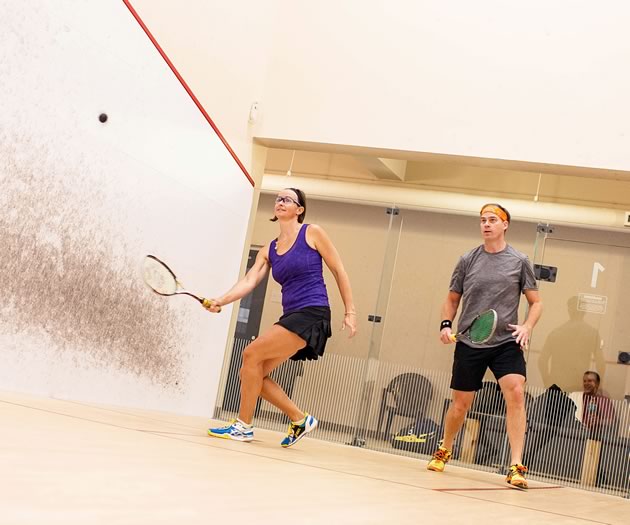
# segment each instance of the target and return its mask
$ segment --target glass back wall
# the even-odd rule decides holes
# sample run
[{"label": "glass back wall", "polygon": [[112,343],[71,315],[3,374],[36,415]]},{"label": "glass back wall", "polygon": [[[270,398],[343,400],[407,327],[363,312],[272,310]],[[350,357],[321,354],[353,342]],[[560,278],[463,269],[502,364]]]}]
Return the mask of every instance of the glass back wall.
[{"label": "glass back wall", "polygon": [[[324,272],[332,307],[334,334],[322,359],[297,366],[289,364],[273,372],[298,405],[321,419],[315,438],[427,460],[441,438],[443,418],[451,398],[449,386],[454,346],[439,342],[440,309],[447,295],[451,274],[460,256],[481,243],[478,218],[398,209],[394,204],[382,208],[309,199],[307,222],[319,224],[327,231],[339,251],[351,280],[358,314],[358,335],[350,341],[339,329],[344,310],[334,279],[328,270]],[[525,459],[534,478],[622,495],[628,494],[628,406],[624,397],[630,392],[628,366],[618,363],[621,353],[628,350],[628,323],[623,322],[630,306],[628,296],[629,248],[624,247],[625,236],[565,228],[563,238],[539,232],[536,224],[513,221],[508,231],[507,242],[530,257],[532,264],[557,267],[557,280],[539,282],[545,310],[526,356],[528,363],[528,432]],[[492,375],[488,372],[455,445],[454,463],[467,467],[503,473],[510,457],[505,429],[505,405]],[[582,372],[595,369],[602,375],[602,390],[610,401],[594,400],[615,417],[607,430],[592,431],[584,422],[584,401]],[[260,200],[253,242],[262,246],[277,235],[277,226],[270,222],[274,197],[265,195]],[[261,308],[261,331],[272,325],[281,314],[280,287],[270,278]],[[260,402],[256,425],[284,431],[287,418],[267,403]],[[235,407],[218,403],[217,417],[232,417]],[[234,372],[224,390],[239,388]],[[526,314],[526,302],[523,296],[519,317],[522,322]],[[556,461],[567,450],[571,450],[567,462]],[[241,351],[249,340],[233,344]],[[605,303],[605,314],[595,312]]]}]

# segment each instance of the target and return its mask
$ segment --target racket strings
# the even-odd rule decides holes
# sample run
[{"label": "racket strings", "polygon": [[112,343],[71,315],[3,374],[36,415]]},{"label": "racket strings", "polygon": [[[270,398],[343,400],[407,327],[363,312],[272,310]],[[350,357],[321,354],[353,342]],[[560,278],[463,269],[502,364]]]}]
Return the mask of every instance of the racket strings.
[{"label": "racket strings", "polygon": [[497,315],[495,311],[491,310],[480,315],[472,324],[469,333],[470,341],[478,343],[485,342],[491,338],[494,333],[496,326]]},{"label": "racket strings", "polygon": [[176,292],[178,285],[176,278],[173,275],[168,268],[158,261],[150,257],[146,257],[143,266],[143,277],[147,285],[149,286],[158,293],[165,295],[171,295]]}]

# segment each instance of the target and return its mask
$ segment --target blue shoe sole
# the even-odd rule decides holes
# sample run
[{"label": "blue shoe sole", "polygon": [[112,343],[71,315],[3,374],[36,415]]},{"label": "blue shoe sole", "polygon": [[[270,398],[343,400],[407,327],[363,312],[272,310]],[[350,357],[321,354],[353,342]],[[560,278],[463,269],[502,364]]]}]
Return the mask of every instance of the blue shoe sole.
[{"label": "blue shoe sole", "polygon": [[299,437],[292,442],[287,444],[282,444],[280,445],[284,448],[289,448],[294,445],[299,441],[307,434],[315,430],[318,425],[318,420],[314,418],[313,419],[314,423],[312,424],[310,428],[306,429]]},{"label": "blue shoe sole", "polygon": [[241,437],[234,436],[230,434],[219,434],[213,433],[211,429],[207,429],[209,430],[207,432],[209,436],[222,439],[226,439],[244,442],[250,442],[254,440],[253,436],[249,437],[245,436]]}]

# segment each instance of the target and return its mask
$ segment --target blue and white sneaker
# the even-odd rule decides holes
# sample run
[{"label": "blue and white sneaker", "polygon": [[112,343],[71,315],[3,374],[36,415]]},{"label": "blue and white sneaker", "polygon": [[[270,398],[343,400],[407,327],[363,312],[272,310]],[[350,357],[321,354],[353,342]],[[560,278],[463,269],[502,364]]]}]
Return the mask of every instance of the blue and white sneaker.
[{"label": "blue and white sneaker", "polygon": [[304,421],[300,424],[290,423],[288,427],[288,435],[281,441],[281,446],[285,448],[291,447],[295,444],[308,433],[314,430],[318,424],[318,420],[308,413],[305,413]]},{"label": "blue and white sneaker", "polygon": [[254,435],[253,427],[246,428],[242,423],[235,419],[233,419],[230,423],[222,427],[208,429],[208,436],[247,442],[253,441]]}]

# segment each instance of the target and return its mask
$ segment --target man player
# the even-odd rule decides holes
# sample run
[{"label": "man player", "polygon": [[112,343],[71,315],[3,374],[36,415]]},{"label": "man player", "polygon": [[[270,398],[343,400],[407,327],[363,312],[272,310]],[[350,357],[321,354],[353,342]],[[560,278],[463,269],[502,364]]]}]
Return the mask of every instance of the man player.
[{"label": "man player", "polygon": [[[444,344],[452,343],[452,323],[461,301],[462,307],[458,323],[460,331],[469,327],[477,314],[489,309],[497,310],[498,318],[496,333],[484,344],[473,344],[466,335],[459,336],[456,345],[451,379],[452,401],[445,418],[443,440],[427,467],[431,471],[442,472],[452,453],[454,438],[462,426],[467,412],[473,403],[475,392],[481,388],[484,375],[489,366],[497,380],[506,403],[506,423],[511,452],[511,461],[506,482],[516,488],[527,489],[525,475],[528,469],[521,463],[526,425],[524,390],[526,375],[526,365],[523,352],[528,346],[531,332],[541,315],[542,307],[533,270],[527,256],[519,252],[506,243],[505,235],[510,223],[510,214],[503,206],[492,203],[483,206],[480,213],[480,226],[483,243],[460,258],[452,275],[448,294],[442,308],[440,339]],[[518,310],[521,292],[525,295],[529,305],[527,318],[523,324],[518,324]]]}]

